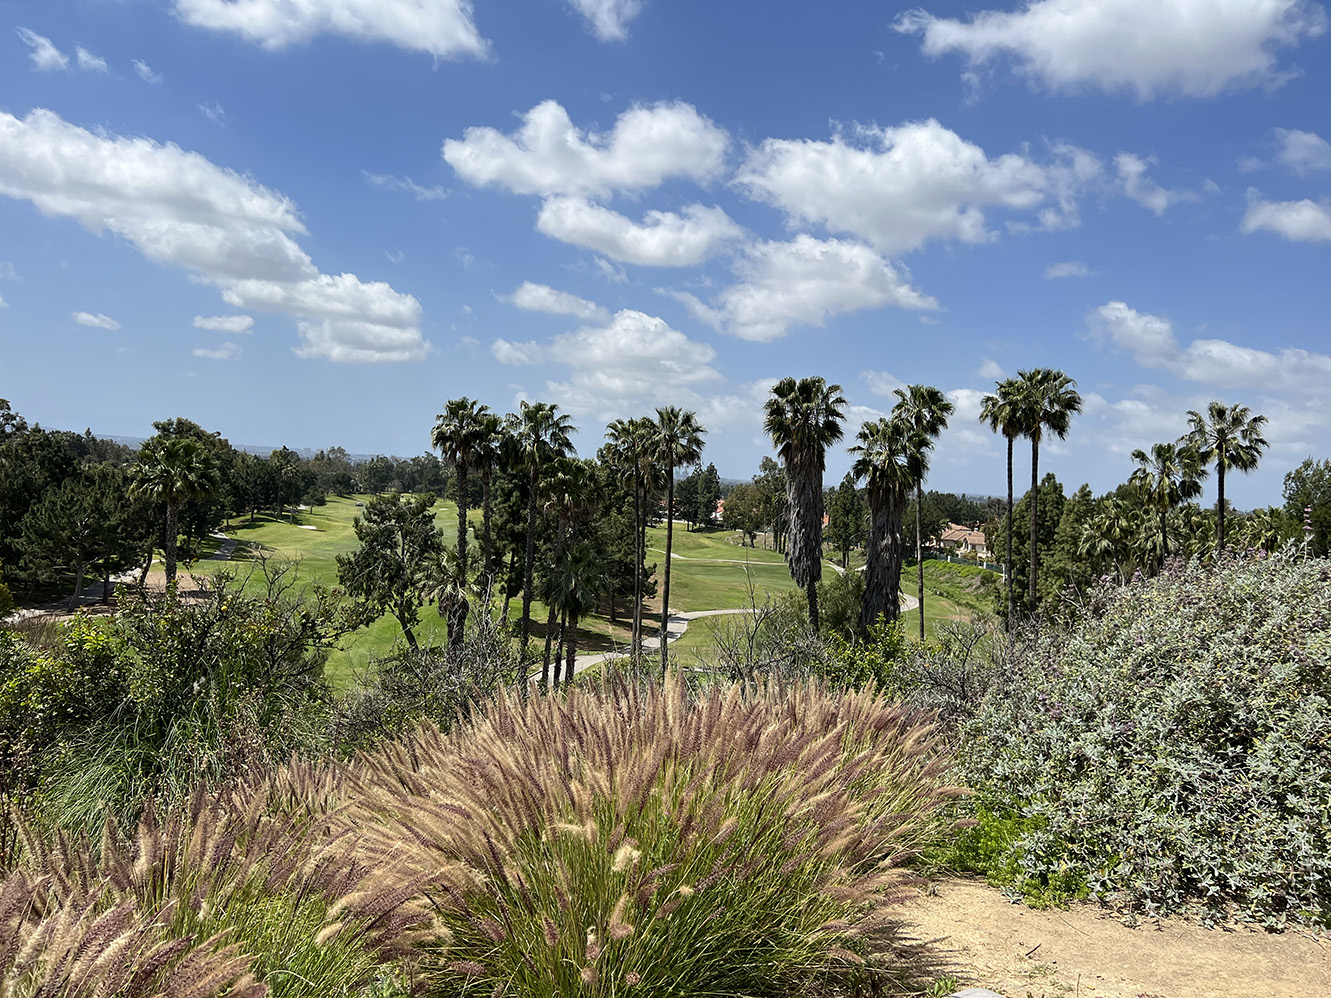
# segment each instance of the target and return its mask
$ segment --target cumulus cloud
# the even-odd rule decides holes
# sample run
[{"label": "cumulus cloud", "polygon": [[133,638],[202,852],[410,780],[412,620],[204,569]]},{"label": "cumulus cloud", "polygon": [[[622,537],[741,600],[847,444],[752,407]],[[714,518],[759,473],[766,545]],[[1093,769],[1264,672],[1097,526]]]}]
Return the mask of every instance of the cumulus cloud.
[{"label": "cumulus cloud", "polygon": [[640,224],[621,214],[578,197],[556,197],[545,201],[538,216],[538,231],[561,241],[596,251],[618,261],[647,266],[678,267],[699,265],[728,243],[741,238],[744,231],[720,208],[695,204],[687,206],[681,214],[654,210],[646,213]]},{"label": "cumulus cloud", "polygon": [[30,49],[29,58],[36,69],[43,71],[63,70],[68,67],[69,59],[49,39],[36,33],[25,27],[16,27],[16,33]]},{"label": "cumulus cloud", "polygon": [[568,315],[583,321],[607,321],[610,316],[607,310],[593,302],[564,291],[560,291],[548,286],[527,281],[520,285],[507,300],[520,309],[558,315]]},{"label": "cumulus cloud", "polygon": [[240,355],[241,349],[239,345],[233,342],[228,341],[215,348],[198,347],[192,351],[192,355],[199,358],[222,361],[232,359]]},{"label": "cumulus cloud", "polygon": [[571,8],[586,19],[589,30],[601,41],[622,41],[628,38],[627,24],[640,13],[643,6],[642,0],[569,0]]},{"label": "cumulus cloud", "polygon": [[156,262],[184,267],[221,290],[224,301],[236,308],[285,313],[296,318],[304,343],[299,353],[342,361],[400,361],[421,359],[429,348],[419,333],[420,304],[382,282],[364,283],[353,274],[323,275],[292,236],[306,233],[293,202],[252,180],[171,144],[91,132],[68,123],[50,110],[38,109],[21,119],[0,111],[0,194],[30,202],[47,216],[73,218],[94,234],[113,233]]},{"label": "cumulus cloud", "polygon": [[163,77],[161,73],[155,72],[142,60],[136,59],[132,61],[134,69],[139,78],[145,82],[152,84],[159,84],[163,82]]},{"label": "cumulus cloud", "polygon": [[995,361],[989,358],[985,358],[976,370],[976,376],[988,380],[993,380],[997,381],[1006,377],[1006,373],[1002,367]]},{"label": "cumulus cloud", "polygon": [[207,317],[196,315],[193,320],[193,328],[232,334],[241,334],[251,332],[254,321],[253,317],[245,315],[227,315]]},{"label": "cumulus cloud", "polygon": [[573,125],[564,107],[551,99],[527,111],[517,132],[507,136],[490,127],[467,127],[462,138],[445,140],[442,155],[464,181],[477,186],[496,185],[521,194],[584,196],[655,188],[668,178],[680,177],[702,182],[713,180],[722,172],[729,135],[690,105],[680,102],[634,106],[620,115],[609,133],[584,132]]},{"label": "cumulus cloud", "polygon": [[494,340],[490,352],[503,364],[519,366],[556,364],[568,368],[567,381],[547,381],[547,393],[572,412],[607,419],[635,407],[639,409],[675,403],[696,408],[702,399],[701,390],[724,380],[712,365],[716,352],[710,345],[693,341],[658,317],[627,308],[615,314],[606,325],[586,326],[543,343]]},{"label": "cumulus cloud", "polygon": [[105,59],[94,54],[81,45],[76,45],[76,58],[79,68],[86,71],[101,72],[105,73],[109,70]]},{"label": "cumulus cloud", "polygon": [[1180,201],[1193,199],[1193,195],[1186,192],[1171,191],[1162,187],[1147,175],[1154,160],[1145,159],[1129,153],[1119,153],[1114,160],[1118,180],[1126,196],[1158,216],[1162,215],[1172,205]]},{"label": "cumulus cloud", "polygon": [[1061,228],[1076,224],[1076,195],[1102,171],[1098,159],[1072,146],[1054,147],[1055,162],[1043,166],[1024,155],[1008,154],[993,158],[934,119],[889,128],[857,127],[850,136],[838,134],[829,141],[768,139],[751,151],[736,175],[736,182],[752,197],[777,206],[795,222],[820,224],[837,233],[848,233],[867,240],[882,252],[893,254],[917,248],[933,239],[949,239],[981,244],[994,238],[983,211],[990,206],[1016,212],[1037,211],[1036,224],[1043,228]]},{"label": "cumulus cloud", "polygon": [[861,377],[865,382],[871,393],[882,396],[892,396],[896,389],[905,387],[906,383],[889,372],[881,371],[866,370],[861,373]]},{"label": "cumulus cloud", "polygon": [[1331,202],[1306,199],[1295,201],[1266,201],[1254,190],[1249,190],[1247,210],[1241,224],[1241,231],[1248,234],[1261,230],[1274,232],[1288,240],[1298,242],[1331,242]]},{"label": "cumulus cloud", "polygon": [[1063,261],[1052,263],[1045,268],[1044,275],[1045,279],[1059,279],[1089,276],[1091,272],[1084,262],[1076,261]]},{"label": "cumulus cloud", "polygon": [[1321,7],[1307,0],[1031,0],[1015,12],[984,11],[965,21],[937,17],[920,9],[901,15],[893,25],[899,32],[922,34],[922,50],[931,57],[954,51],[965,55],[973,69],[1010,55],[1019,73],[1053,92],[1072,92],[1085,89],[1132,93],[1140,100],[1173,95],[1207,97],[1231,90],[1278,85],[1291,74],[1278,65],[1277,52],[1323,34],[1327,19]]},{"label": "cumulus cloud", "polygon": [[1314,132],[1278,128],[1274,131],[1278,147],[1277,161],[1296,175],[1306,176],[1317,172],[1331,170],[1331,144]]},{"label": "cumulus cloud", "polygon": [[76,324],[87,327],[115,331],[119,330],[121,326],[119,322],[113,318],[101,313],[91,313],[84,311],[76,311],[71,313],[71,317]]},{"label": "cumulus cloud", "polygon": [[742,281],[723,290],[710,306],[688,292],[667,292],[685,304],[697,318],[743,339],[768,342],[784,335],[795,325],[823,326],[828,319],[843,313],[892,306],[916,310],[936,310],[936,301],[911,287],[908,276],[866,245],[833,239],[822,241],[803,233],[790,242],[759,242],[748,247],[736,268]]},{"label": "cumulus cloud", "polygon": [[191,26],[234,34],[273,51],[308,41],[319,35],[335,35],[365,42],[386,42],[407,50],[427,53],[437,58],[485,55],[488,46],[475,27],[471,0],[175,0],[174,11],[179,18]]},{"label": "cumulus cloud", "polygon": [[1286,348],[1274,353],[1242,346],[1220,339],[1195,339],[1185,347],[1179,343],[1168,319],[1135,310],[1122,301],[1112,301],[1090,312],[1087,319],[1088,329],[1093,339],[1109,343],[1130,354],[1143,367],[1167,370],[1183,378],[1217,388],[1249,388],[1260,384],[1266,391],[1324,393],[1331,380],[1331,356],[1296,348]]},{"label": "cumulus cloud", "polygon": [[418,201],[442,200],[447,197],[447,191],[439,186],[425,186],[418,184],[408,176],[404,176],[373,174],[362,170],[363,176],[368,183],[385,190],[410,194]]}]

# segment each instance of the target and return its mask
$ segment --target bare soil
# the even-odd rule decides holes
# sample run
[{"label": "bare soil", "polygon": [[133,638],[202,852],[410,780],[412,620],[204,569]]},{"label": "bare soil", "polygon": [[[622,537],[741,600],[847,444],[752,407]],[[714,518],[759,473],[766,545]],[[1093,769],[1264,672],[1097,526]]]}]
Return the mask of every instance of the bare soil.
[{"label": "bare soil", "polygon": [[954,975],[963,986],[986,987],[1009,998],[1195,998],[1304,998],[1331,993],[1331,959],[1325,943],[1301,933],[1274,934],[1242,926],[1213,930],[1182,919],[1164,919],[1129,928],[1099,906],[1078,905],[1066,910],[1035,910],[1009,901],[998,890],[968,879],[943,879],[923,887],[904,907],[906,930],[915,940],[927,943],[931,975]]}]

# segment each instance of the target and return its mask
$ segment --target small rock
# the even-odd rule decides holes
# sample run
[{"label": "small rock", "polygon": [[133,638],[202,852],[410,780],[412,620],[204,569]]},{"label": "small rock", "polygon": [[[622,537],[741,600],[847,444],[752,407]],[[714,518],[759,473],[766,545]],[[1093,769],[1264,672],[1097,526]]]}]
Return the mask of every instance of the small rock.
[{"label": "small rock", "polygon": [[967,988],[963,990],[955,992],[947,998],[1002,998],[1004,997],[991,990],[984,988]]}]

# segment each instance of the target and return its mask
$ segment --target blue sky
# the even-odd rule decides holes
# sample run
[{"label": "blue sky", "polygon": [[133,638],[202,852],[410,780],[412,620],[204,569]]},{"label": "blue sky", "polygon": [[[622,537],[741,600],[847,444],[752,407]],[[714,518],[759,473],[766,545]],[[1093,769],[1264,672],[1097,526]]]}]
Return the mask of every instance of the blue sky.
[{"label": "blue sky", "polygon": [[[775,378],[818,374],[843,385],[852,409],[847,431],[891,406],[893,386],[925,382],[946,390],[958,409],[935,457],[931,487],[998,494],[1004,487],[1004,448],[975,417],[995,379],[1035,365],[1066,369],[1087,400],[1067,442],[1042,449],[1042,468],[1102,492],[1129,476],[1131,450],[1180,435],[1188,411],[1216,398],[1268,414],[1271,449],[1258,472],[1227,490],[1241,506],[1278,502],[1282,475],[1308,455],[1327,456],[1331,387],[1327,305],[1331,259],[1331,40],[1324,8],[1297,0],[1040,0],[1023,6],[928,2],[913,12],[882,4],[661,0],[12,0],[0,7],[0,395],[42,425],[141,437],[154,419],[184,414],[242,444],[343,445],[352,452],[421,453],[443,400],[465,394],[506,412],[521,398],[555,401],[574,415],[581,452],[593,454],[607,420],[674,403],[696,410],[709,431],[706,456],[729,478],[752,475],[765,452],[760,405]],[[829,482],[849,465],[841,453],[829,455]]]}]

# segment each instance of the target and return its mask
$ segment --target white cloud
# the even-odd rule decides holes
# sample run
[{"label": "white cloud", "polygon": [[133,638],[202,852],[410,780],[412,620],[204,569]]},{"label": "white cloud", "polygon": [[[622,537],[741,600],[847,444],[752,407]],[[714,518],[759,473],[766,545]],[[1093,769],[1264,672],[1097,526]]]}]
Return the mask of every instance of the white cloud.
[{"label": "white cloud", "polygon": [[420,304],[382,282],[363,283],[349,273],[334,277],[320,272],[292,236],[306,232],[292,201],[243,176],[171,144],[91,132],[68,123],[49,110],[35,109],[23,120],[0,111],[0,195],[27,200],[48,216],[72,218],[97,235],[108,231],[124,239],[152,261],[184,267],[220,289],[224,300],[235,308],[286,313],[296,318],[305,343],[300,355],[351,361],[421,360],[429,349],[419,331]]},{"label": "white cloud", "polygon": [[228,341],[214,349],[202,347],[195,348],[192,352],[193,356],[201,358],[222,361],[232,359],[240,355],[241,349],[236,343]]},{"label": "white cloud", "polygon": [[154,72],[143,60],[136,59],[132,61],[134,69],[139,78],[145,82],[152,84],[159,84],[163,82],[163,77],[161,73]]},{"label": "white cloud", "polygon": [[192,321],[195,328],[232,334],[250,333],[254,323],[253,317],[246,315],[227,315],[207,317],[196,315]]},{"label": "white cloud", "polygon": [[610,316],[607,310],[593,302],[564,291],[560,291],[543,284],[523,282],[507,300],[520,309],[558,315],[568,315],[583,321],[607,321]]},{"label": "white cloud", "polygon": [[861,371],[861,377],[866,383],[871,393],[882,396],[892,396],[895,390],[899,388],[904,388],[906,383],[892,374],[885,371],[881,372],[870,370]]},{"label": "white cloud", "polygon": [[1089,276],[1091,272],[1084,262],[1076,261],[1063,261],[1050,264],[1045,268],[1044,275],[1045,279],[1057,279]]},{"label": "white cloud", "polygon": [[1331,242],[1331,202],[1306,199],[1295,201],[1281,201],[1273,202],[1264,200],[1258,192],[1250,189],[1248,193],[1248,207],[1241,224],[1241,231],[1248,234],[1261,230],[1270,230],[1294,242]]},{"label": "white cloud", "polygon": [[118,321],[102,313],[91,313],[84,311],[76,311],[71,314],[72,319],[79,325],[92,328],[98,328],[111,331],[119,330],[121,326]]},{"label": "white cloud", "polygon": [[1118,180],[1126,196],[1158,216],[1162,215],[1172,205],[1180,201],[1193,199],[1193,195],[1186,192],[1170,191],[1160,186],[1147,175],[1154,159],[1145,159],[1129,153],[1119,153],[1114,160]]},{"label": "white cloud", "polygon": [[988,380],[998,380],[1002,379],[1006,376],[1006,372],[997,362],[989,358],[985,358],[975,372],[976,376]]},{"label": "white cloud", "polygon": [[18,274],[12,262],[8,261],[0,261],[0,279],[15,281],[19,280]]},{"label": "white cloud", "polygon": [[909,277],[866,245],[838,240],[819,240],[803,233],[790,242],[762,242],[750,246],[736,268],[742,281],[723,290],[709,306],[688,292],[668,292],[686,305],[697,318],[744,339],[767,342],[785,335],[793,325],[823,326],[829,318],[842,313],[892,306],[917,310],[937,309],[936,301],[910,287]]},{"label": "white cloud", "polygon": [[593,265],[600,276],[610,283],[624,284],[629,281],[625,270],[621,265],[615,264],[598,256],[593,259]]},{"label": "white cloud", "polygon": [[954,409],[948,420],[948,425],[940,436],[939,453],[951,452],[958,448],[972,452],[987,452],[995,447],[995,436],[986,423],[980,422],[980,413],[983,399],[990,391],[965,388],[945,391],[946,398],[952,402]]},{"label": "white cloud", "polygon": [[200,103],[196,105],[197,109],[208,118],[216,123],[221,124],[225,124],[226,113],[224,109],[219,103],[214,102],[210,104]]},{"label": "white cloud", "polygon": [[1024,155],[1008,154],[990,159],[982,149],[931,119],[890,128],[858,127],[851,134],[861,142],[854,145],[839,133],[830,141],[768,139],[749,153],[735,180],[754,198],[775,204],[797,222],[822,224],[833,232],[857,235],[889,255],[915,249],[932,239],[951,239],[980,244],[995,237],[987,226],[984,209],[990,206],[1021,212],[1044,209],[1037,217],[1040,228],[1062,228],[1077,224],[1075,196],[1101,172],[1099,161],[1071,145],[1054,147],[1057,162],[1044,167]]},{"label": "white cloud", "polygon": [[175,14],[188,24],[215,31],[233,33],[272,51],[308,41],[319,35],[334,35],[369,42],[387,42],[407,50],[427,53],[439,58],[486,55],[487,43],[476,30],[471,0],[175,0]]},{"label": "white cloud", "polygon": [[693,266],[701,263],[728,243],[743,237],[743,230],[720,208],[693,204],[684,208],[682,214],[653,210],[646,213],[641,223],[636,223],[623,215],[578,197],[558,197],[545,200],[538,217],[537,227],[542,233],[561,241],[600,252],[613,259],[639,265],[669,267]]},{"label": "white cloud", "polygon": [[1069,92],[1093,87],[1109,92],[1129,91],[1140,100],[1173,95],[1206,97],[1232,90],[1278,85],[1290,74],[1278,67],[1276,51],[1322,35],[1327,20],[1320,6],[1305,0],[1030,0],[1016,12],[984,11],[963,22],[917,10],[901,15],[893,25],[899,32],[923,34],[922,50],[931,57],[954,51],[965,55],[973,69],[1010,54],[1021,74],[1052,91]]},{"label": "white cloud", "polygon": [[67,68],[69,60],[49,39],[36,33],[25,27],[16,27],[16,33],[31,50],[29,58],[36,69],[44,71],[62,70]]},{"label": "white cloud", "polygon": [[427,187],[416,183],[409,176],[383,175],[362,171],[363,176],[367,182],[382,189],[411,194],[417,201],[441,200],[447,197],[447,191],[439,186],[433,186]]},{"label": "white cloud", "polygon": [[1303,131],[1277,128],[1275,134],[1278,145],[1277,161],[1297,175],[1304,176],[1317,172],[1331,170],[1331,144],[1315,133]]},{"label": "white cloud", "polygon": [[521,127],[510,137],[491,127],[467,127],[463,138],[445,140],[442,155],[464,181],[479,186],[494,184],[522,194],[557,195],[589,195],[654,188],[672,176],[707,182],[723,171],[728,134],[689,105],[681,102],[634,106],[620,115],[609,133],[584,132],[574,127],[564,107],[549,99],[524,114]]},{"label": "white cloud", "polygon": [[7,308],[9,307],[8,303],[0,296],[0,309]]},{"label": "white cloud", "polygon": [[1195,339],[1186,347],[1180,346],[1169,320],[1132,309],[1122,301],[1112,301],[1090,312],[1087,318],[1088,328],[1093,339],[1110,343],[1129,353],[1143,367],[1168,370],[1183,378],[1217,388],[1248,389],[1260,385],[1265,391],[1323,393],[1331,382],[1331,357],[1296,348],[1285,348],[1276,353],[1242,346],[1220,339]]},{"label": "white cloud", "polygon": [[627,24],[640,13],[643,6],[642,0],[569,0],[570,6],[586,19],[589,28],[600,41],[623,41],[628,37]]},{"label": "white cloud", "polygon": [[108,72],[108,67],[105,59],[94,54],[80,45],[76,45],[76,57],[79,68],[86,71]]},{"label": "white cloud", "polygon": [[547,392],[572,412],[606,419],[634,407],[640,409],[658,405],[675,404],[697,408],[704,396],[699,391],[724,379],[711,365],[716,350],[670,327],[663,319],[634,310],[621,310],[604,326],[589,326],[554,338],[550,343],[493,341],[490,352],[503,364],[523,366],[557,364],[568,368],[567,381],[547,381]]}]

